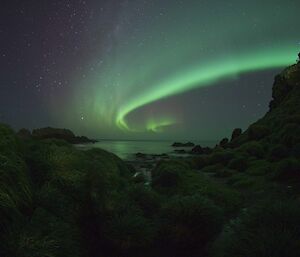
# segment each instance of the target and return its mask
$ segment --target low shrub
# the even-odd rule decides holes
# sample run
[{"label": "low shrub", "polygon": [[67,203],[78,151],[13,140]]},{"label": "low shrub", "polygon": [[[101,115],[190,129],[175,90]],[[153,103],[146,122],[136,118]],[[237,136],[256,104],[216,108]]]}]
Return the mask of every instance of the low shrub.
[{"label": "low shrub", "polygon": [[289,123],[291,124],[286,124],[286,125],[281,132],[280,138],[282,143],[287,146],[290,147],[292,147],[297,144],[300,143],[300,125],[295,123]]},{"label": "low shrub", "polygon": [[161,201],[162,201],[160,197],[155,191],[150,188],[146,187],[143,185],[135,185],[130,188],[129,192],[129,196],[135,203],[143,212],[146,217],[153,217],[158,214],[159,210],[161,206]]},{"label": "low shrub", "polygon": [[275,171],[274,178],[278,180],[297,180],[297,182],[300,178],[300,162],[298,159],[294,158],[288,158],[282,160],[278,163],[277,163],[275,167]]},{"label": "low shrub", "polygon": [[247,174],[255,176],[263,176],[273,171],[273,165],[269,162],[266,160],[258,160],[254,161],[249,164],[249,168],[246,171]]},{"label": "low shrub", "polygon": [[227,183],[233,187],[239,189],[248,189],[252,187],[256,182],[257,184],[257,179],[249,176],[245,174],[243,174],[239,173],[241,174],[236,174],[229,179]]},{"label": "low shrub", "polygon": [[168,256],[194,256],[195,253],[200,254],[205,253],[209,242],[214,239],[221,230],[223,221],[222,214],[222,210],[215,205],[212,201],[200,195],[192,195],[194,196],[176,197],[172,199],[163,207],[161,216],[162,226],[160,233],[161,236],[160,241],[160,248],[168,252]]},{"label": "low shrub", "polygon": [[244,172],[246,170],[248,163],[247,159],[245,157],[241,156],[236,158],[235,158],[230,161],[227,166],[228,166],[228,168],[239,171],[240,172]]},{"label": "low shrub", "polygon": [[206,166],[200,170],[202,171],[200,172],[209,173],[216,173],[224,169],[224,166],[221,164],[216,164],[212,165]]},{"label": "low shrub", "polygon": [[244,144],[238,149],[238,150],[244,153],[245,153],[250,156],[257,158],[263,158],[265,156],[265,152],[266,152],[262,144],[258,142],[249,142]]},{"label": "low shrub", "polygon": [[194,157],[191,163],[193,164],[191,164],[193,168],[197,169],[201,169],[206,166],[209,165],[209,160],[208,156],[205,155],[201,156],[197,156],[195,159]]},{"label": "low shrub", "polygon": [[273,146],[270,151],[269,158],[269,159],[273,161],[277,161],[284,158],[288,156],[289,152],[288,148],[281,144],[276,144],[278,145]]},{"label": "low shrub", "polygon": [[213,254],[214,257],[231,257],[235,256],[260,257],[295,257],[300,256],[300,246],[299,242],[300,236],[300,206],[298,202],[290,201],[275,201],[260,204],[257,206],[243,211],[239,217],[229,223],[225,228],[219,239],[215,242]]},{"label": "low shrub", "polygon": [[212,153],[209,157],[209,163],[211,164],[215,164],[219,163],[225,165],[233,158],[234,158],[234,154],[232,150],[227,149],[225,150],[218,150]]},{"label": "low shrub", "polygon": [[217,170],[215,174],[214,173],[214,177],[221,178],[226,178],[230,177],[237,172],[236,171],[236,170],[226,168],[225,166],[223,169],[221,169]]},{"label": "low shrub", "polygon": [[270,134],[270,132],[269,128],[263,125],[254,124],[250,126],[248,130],[248,136],[250,140],[260,140],[264,138],[265,137]]}]

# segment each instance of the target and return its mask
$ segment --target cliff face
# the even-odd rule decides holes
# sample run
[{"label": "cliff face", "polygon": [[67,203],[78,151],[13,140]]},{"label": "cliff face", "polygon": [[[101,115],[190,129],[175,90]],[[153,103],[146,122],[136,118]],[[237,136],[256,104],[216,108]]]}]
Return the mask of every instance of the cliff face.
[{"label": "cliff face", "polygon": [[281,144],[289,148],[299,147],[300,141],[300,61],[298,63],[287,68],[278,75],[275,78],[272,91],[272,96],[273,98],[269,104],[270,108],[264,117],[253,124],[240,136],[235,138],[230,144],[234,147],[239,146],[245,143],[253,140],[262,142],[268,144]]}]

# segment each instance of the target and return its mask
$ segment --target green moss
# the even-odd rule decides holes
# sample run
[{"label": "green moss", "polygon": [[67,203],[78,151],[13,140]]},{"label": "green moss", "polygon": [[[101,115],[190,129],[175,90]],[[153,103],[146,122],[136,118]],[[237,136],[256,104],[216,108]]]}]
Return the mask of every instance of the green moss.
[{"label": "green moss", "polygon": [[169,256],[183,256],[191,252],[199,254],[202,254],[206,252],[208,243],[214,238],[221,229],[223,218],[221,209],[214,205],[214,203],[208,199],[200,195],[192,195],[194,196],[177,197],[173,198],[163,207],[161,217],[163,223],[161,231],[160,246],[162,249],[166,247],[169,251]]},{"label": "green moss", "polygon": [[248,161],[245,157],[241,156],[236,158],[235,158],[231,160],[228,164],[228,168],[239,171],[240,172],[244,172],[246,169],[248,165]]},{"label": "green moss", "polygon": [[295,123],[289,123],[291,124],[286,124],[284,128],[282,130],[280,134],[281,142],[285,145],[289,147],[292,147],[297,144],[300,143],[300,125]]},{"label": "green moss", "polygon": [[217,170],[215,174],[214,173],[214,177],[221,178],[226,178],[230,177],[236,173],[236,170],[230,169],[225,167],[222,169]]},{"label": "green moss", "polygon": [[193,168],[197,169],[201,169],[206,166],[209,165],[209,157],[206,155],[202,155],[204,156],[198,156],[192,160],[191,164]]},{"label": "green moss", "polygon": [[265,160],[257,160],[252,162],[249,164],[249,168],[246,171],[246,173],[252,176],[263,176],[268,174],[274,171],[273,165],[269,162]]},{"label": "green moss", "polygon": [[250,156],[257,158],[263,158],[265,155],[266,150],[263,146],[262,143],[256,142],[250,142],[243,144],[237,151],[241,152]]},{"label": "green moss", "polygon": [[247,132],[248,132],[248,136],[250,140],[260,140],[264,138],[270,134],[270,131],[268,127],[263,125],[254,124],[250,126]]},{"label": "green moss", "polygon": [[289,154],[289,149],[283,145],[282,144],[278,144],[274,146],[273,146],[270,151],[269,158],[272,161],[276,161],[284,158],[288,156]]},{"label": "green moss", "polygon": [[300,162],[298,159],[294,158],[286,158],[277,163],[275,167],[275,171],[274,177],[275,179],[283,181],[284,180],[290,180],[299,181],[300,179]]},{"label": "green moss", "polygon": [[225,165],[234,157],[234,154],[232,150],[231,149],[227,149],[225,150],[218,150],[212,153],[209,157],[209,163],[211,164],[215,164],[219,163]]},{"label": "green moss", "polygon": [[224,166],[221,164],[216,164],[212,165],[206,166],[200,170],[202,171],[200,172],[209,173],[216,173],[224,169]]}]

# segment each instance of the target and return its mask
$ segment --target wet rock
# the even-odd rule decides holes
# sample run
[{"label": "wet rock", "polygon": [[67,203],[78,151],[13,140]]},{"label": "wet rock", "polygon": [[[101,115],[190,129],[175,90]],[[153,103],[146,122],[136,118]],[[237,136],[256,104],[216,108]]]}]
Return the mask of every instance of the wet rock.
[{"label": "wet rock", "polygon": [[203,154],[204,153],[204,149],[199,145],[196,145],[191,151],[192,154]]}]

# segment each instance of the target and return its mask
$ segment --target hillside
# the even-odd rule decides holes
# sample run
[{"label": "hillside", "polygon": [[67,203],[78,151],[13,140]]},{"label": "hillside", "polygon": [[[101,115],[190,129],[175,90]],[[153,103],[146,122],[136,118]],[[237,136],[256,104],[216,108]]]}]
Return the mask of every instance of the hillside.
[{"label": "hillside", "polygon": [[272,95],[273,99],[270,103],[270,109],[263,118],[252,124],[246,132],[236,142],[232,142],[232,145],[239,145],[246,141],[257,140],[261,140],[265,143],[278,144],[291,148],[300,143],[300,132],[299,128],[300,118],[300,61],[298,63],[287,68],[274,78],[275,80],[272,91]]}]

